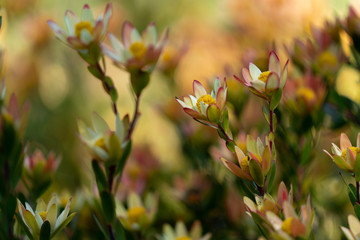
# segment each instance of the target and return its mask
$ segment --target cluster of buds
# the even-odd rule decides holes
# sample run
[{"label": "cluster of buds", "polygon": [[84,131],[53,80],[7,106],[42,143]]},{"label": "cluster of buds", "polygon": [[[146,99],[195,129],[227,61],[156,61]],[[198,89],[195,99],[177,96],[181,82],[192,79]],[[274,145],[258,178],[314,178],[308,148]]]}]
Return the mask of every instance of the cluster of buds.
[{"label": "cluster of buds", "polygon": [[23,229],[29,238],[30,239],[41,239],[42,237],[45,239],[50,239],[54,237],[54,236],[68,225],[75,215],[77,213],[71,213],[69,216],[70,207],[71,203],[71,199],[69,199],[63,211],[58,216],[58,211],[57,198],[54,194],[50,200],[47,205],[42,199],[38,200],[35,212],[28,203],[25,203],[25,207],[18,199],[17,203],[18,211],[20,215],[19,221],[21,221],[21,225]]},{"label": "cluster of buds", "polygon": [[293,201],[292,190],[288,191],[284,183],[281,182],[278,189],[277,200],[275,201],[269,194],[265,194],[263,197],[255,196],[256,202],[254,202],[247,197],[244,197],[244,202],[246,206],[248,214],[252,217],[255,222],[265,229],[272,238],[273,239],[298,239],[298,237],[307,238],[310,233],[314,216],[314,212],[311,207],[310,198],[308,198],[306,204],[301,206],[301,213],[299,217],[293,206]]},{"label": "cluster of buds", "polygon": [[256,142],[252,136],[248,135],[247,137],[246,144],[247,153],[246,154],[237,146],[235,146],[235,151],[239,165],[238,165],[231,161],[222,158],[223,164],[234,174],[242,179],[246,180],[253,181],[260,187],[264,187],[265,178],[269,171],[271,166],[271,153],[269,145],[269,141],[267,138],[265,146],[259,137]]},{"label": "cluster of buds", "polygon": [[244,85],[253,93],[258,96],[268,101],[270,101],[275,92],[280,89],[281,91],[284,87],[287,79],[287,69],[289,61],[288,59],[285,65],[282,70],[280,62],[278,57],[275,52],[270,52],[268,66],[268,70],[263,72],[254,64],[252,63],[249,64],[249,68],[243,68],[242,73],[243,79],[236,76],[233,76],[238,80]]},{"label": "cluster of buds", "polygon": [[193,89],[194,95],[189,95],[189,97],[184,97],[183,100],[176,99],[183,108],[186,113],[195,119],[203,123],[217,127],[218,123],[223,121],[224,117],[226,118],[228,116],[224,116],[226,100],[227,100],[227,86],[226,79],[221,80],[217,78],[214,83],[214,89],[209,94],[201,83],[194,79],[193,85]]},{"label": "cluster of buds", "polygon": [[201,225],[199,221],[194,222],[194,223],[191,228],[190,233],[187,229],[185,225],[182,221],[177,221],[176,225],[174,230],[169,224],[165,224],[163,228],[163,233],[162,235],[157,237],[158,240],[208,240],[212,237],[210,233],[208,233],[203,236],[202,235],[202,229]]},{"label": "cluster of buds", "polygon": [[141,199],[140,196],[133,192],[128,195],[127,202],[127,210],[121,203],[117,202],[116,213],[120,220],[123,226],[127,229],[131,231],[141,231],[145,229],[153,222],[155,215],[157,211],[158,201],[157,197],[153,194],[149,193],[145,198],[144,203]]},{"label": "cluster of buds", "polygon": [[357,136],[357,142],[356,146],[353,146],[347,135],[345,133],[341,133],[340,140],[340,148],[336,145],[333,142],[332,145],[331,150],[332,154],[331,155],[328,151],[324,150],[325,153],[328,154],[338,167],[345,171],[352,173],[354,173],[354,169],[356,164],[357,159],[360,159],[360,158],[356,156],[360,156],[360,132]]}]

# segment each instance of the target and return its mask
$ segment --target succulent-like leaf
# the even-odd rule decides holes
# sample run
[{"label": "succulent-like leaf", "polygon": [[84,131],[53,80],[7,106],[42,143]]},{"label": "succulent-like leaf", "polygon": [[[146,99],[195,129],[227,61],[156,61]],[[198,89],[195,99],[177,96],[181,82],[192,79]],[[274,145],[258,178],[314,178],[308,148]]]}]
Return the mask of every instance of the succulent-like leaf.
[{"label": "succulent-like leaf", "polygon": [[256,160],[251,159],[249,162],[249,167],[250,173],[253,179],[253,180],[258,186],[263,187],[264,185],[264,176],[263,174],[260,166]]}]

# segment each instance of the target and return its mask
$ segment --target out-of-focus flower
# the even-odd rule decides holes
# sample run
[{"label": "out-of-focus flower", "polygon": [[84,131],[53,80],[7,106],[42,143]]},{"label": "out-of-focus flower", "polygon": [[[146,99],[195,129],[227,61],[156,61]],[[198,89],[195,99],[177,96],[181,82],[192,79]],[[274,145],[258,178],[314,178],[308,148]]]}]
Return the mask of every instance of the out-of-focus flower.
[{"label": "out-of-focus flower", "polygon": [[310,114],[316,112],[322,105],[324,101],[325,97],[326,90],[326,86],[321,77],[317,75],[314,75],[311,71],[307,71],[303,77],[296,79],[292,81],[288,81],[284,89],[284,100],[286,105],[293,111],[298,114]]},{"label": "out-of-focus flower", "polygon": [[354,216],[349,214],[348,219],[349,228],[344,228],[346,227],[341,226],[341,229],[344,233],[348,240],[356,240],[360,239],[360,221]]},{"label": "out-of-focus flower", "polygon": [[208,240],[211,238],[211,234],[207,233],[206,235],[202,236],[202,229],[201,225],[199,221],[194,222],[190,231],[189,233],[185,225],[182,221],[177,221],[176,225],[174,230],[169,224],[165,224],[163,228],[163,233],[162,235],[157,237],[158,240]]},{"label": "out-of-focus flower", "polygon": [[165,74],[170,76],[173,74],[181,59],[189,48],[186,45],[178,46],[177,47],[173,45],[167,45],[164,49],[159,61],[158,69],[164,73]]},{"label": "out-of-focus flower", "polygon": [[67,31],[66,32],[52,20],[48,20],[49,25],[55,33],[56,37],[66,44],[75,49],[79,51],[87,49],[92,42],[100,42],[104,37],[107,31],[108,23],[111,16],[111,4],[107,4],[104,14],[95,19],[91,10],[88,4],[85,4],[83,8],[81,18],[80,18],[74,13],[70,10],[67,10],[65,14],[65,20]]},{"label": "out-of-focus flower", "polygon": [[124,227],[129,230],[136,231],[142,230],[146,228],[151,224],[154,219],[155,215],[157,211],[158,199],[154,194],[148,193],[143,202],[140,198],[136,193],[133,192],[129,194],[127,201],[127,209],[119,202],[117,202],[116,213]]},{"label": "out-of-focus flower", "polygon": [[[236,164],[223,158],[222,159],[223,164],[233,173],[237,176],[243,179],[253,181],[260,187],[264,186],[264,180],[270,168],[271,164],[271,155],[270,148],[268,144],[264,145],[259,137],[256,142],[252,137],[253,136],[248,135],[246,144],[247,150],[247,155],[237,146],[235,146],[235,150],[237,158],[239,165]],[[268,140],[265,141],[268,142]]]},{"label": "out-of-focus flower", "polygon": [[166,43],[168,36],[168,28],[159,40],[157,30],[154,23],[150,23],[141,35],[138,31],[130,22],[126,21],[123,26],[122,33],[122,42],[117,39],[113,34],[109,34],[112,48],[102,43],[103,52],[111,58],[117,66],[124,68],[129,72],[142,70],[141,71],[151,72],[155,66]]},{"label": "out-of-focus flower", "polygon": [[66,227],[67,224],[72,220],[76,213],[71,213],[69,216],[70,207],[71,203],[71,199],[69,199],[64,210],[62,211],[60,215],[57,215],[58,208],[57,205],[57,198],[54,194],[51,199],[46,206],[45,202],[42,199],[38,200],[35,212],[28,203],[25,203],[25,208],[19,200],[17,202],[18,210],[24,225],[28,230],[31,234],[34,239],[39,239],[40,235],[40,230],[43,224],[47,221],[50,223],[51,230],[50,231],[50,238],[54,237],[56,234]]},{"label": "out-of-focus flower", "polygon": [[360,133],[358,133],[357,138],[357,142],[356,146],[353,146],[350,141],[348,137],[345,133],[341,133],[340,140],[340,148],[336,145],[333,142],[332,145],[331,150],[332,154],[325,150],[322,150],[327,154],[328,154],[338,167],[345,171],[349,172],[353,172],[357,155],[360,153]]},{"label": "out-of-focus flower", "polygon": [[8,105],[9,106],[5,106],[3,101],[4,101],[5,94],[6,90],[6,88],[3,84],[2,90],[3,89],[1,96],[1,102],[0,107],[1,105],[0,113],[1,117],[0,122],[0,127],[5,123],[13,125],[16,130],[21,134],[24,132],[26,125],[27,121],[27,117],[30,109],[30,106],[29,102],[24,103],[22,107],[19,106],[17,98],[15,94],[13,93],[10,98]]},{"label": "out-of-focus flower", "polygon": [[284,87],[287,79],[287,69],[289,61],[288,59],[282,71],[279,59],[275,52],[271,51],[269,57],[269,61],[268,70],[263,72],[254,64],[252,63],[249,64],[249,69],[245,68],[242,69],[242,75],[244,80],[235,76],[233,76],[243,84],[248,87],[250,91],[256,95],[265,99],[269,100],[269,96],[271,96],[273,92]]},{"label": "out-of-focus flower", "polygon": [[118,115],[116,115],[115,131],[110,130],[108,125],[105,120],[98,115],[99,114],[93,113],[92,119],[94,130],[86,126],[83,122],[79,121],[79,131],[81,140],[89,147],[91,153],[95,159],[105,161],[111,164],[117,163],[120,159],[123,153],[123,149],[124,149],[127,143],[125,140],[125,134],[126,130],[123,123]]},{"label": "out-of-focus flower", "polygon": [[209,94],[201,83],[194,79],[193,88],[194,96],[185,97],[181,100],[177,98],[176,99],[183,108],[185,112],[196,120],[208,122],[215,126],[223,117],[226,102],[227,98],[227,86],[226,79],[222,80],[217,78],[214,83],[214,89]]}]

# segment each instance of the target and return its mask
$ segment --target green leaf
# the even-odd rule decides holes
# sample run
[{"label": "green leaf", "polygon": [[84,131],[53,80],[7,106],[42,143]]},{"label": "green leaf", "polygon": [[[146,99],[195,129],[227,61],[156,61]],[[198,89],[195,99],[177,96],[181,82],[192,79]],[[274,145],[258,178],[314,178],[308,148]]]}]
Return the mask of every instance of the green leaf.
[{"label": "green leaf", "polygon": [[235,142],[231,140],[232,141],[226,141],[226,147],[233,153],[235,153],[235,149],[236,143]]},{"label": "green leaf", "polygon": [[355,213],[358,219],[360,220],[360,204],[359,203],[355,203],[354,208]]},{"label": "green leaf", "polygon": [[268,180],[267,192],[271,192],[272,191],[273,183],[275,178],[276,172],[276,166],[275,161],[274,161],[267,176]]},{"label": "green leaf", "polygon": [[250,212],[252,218],[254,222],[255,222],[266,239],[269,239],[269,231],[266,229],[273,229],[273,228],[263,217],[259,215],[254,212]]},{"label": "green leaf", "polygon": [[101,232],[102,232],[106,239],[106,240],[110,240],[109,232],[104,229],[99,220],[96,216],[97,215],[93,214],[94,219]]},{"label": "green leaf", "polygon": [[105,190],[102,190],[100,194],[102,206],[104,216],[107,223],[110,223],[114,221],[115,217],[115,203],[114,199],[112,195],[109,191]]},{"label": "green leaf", "polygon": [[75,212],[71,214],[70,214],[51,234],[50,238],[53,238],[56,234],[62,230],[69,224],[76,214],[76,212]]},{"label": "green leaf", "polygon": [[249,167],[250,173],[253,178],[255,183],[259,186],[262,187],[264,186],[264,175],[262,174],[262,170],[259,164],[258,164],[256,160],[252,159],[249,162]]},{"label": "green leaf", "polygon": [[270,120],[269,115],[270,117],[269,113],[270,115],[268,108],[265,106],[262,107],[262,108],[264,116],[268,124],[270,124]]},{"label": "green leaf", "polygon": [[12,221],[14,215],[16,210],[17,202],[16,197],[11,194],[11,195],[8,196],[8,198],[6,202],[6,206],[5,210],[6,214],[8,220]]},{"label": "green leaf", "polygon": [[115,172],[115,175],[119,174],[119,178],[121,178],[124,167],[131,152],[132,147],[132,143],[131,140],[129,140],[126,145],[123,153],[118,165],[117,164],[117,168]]},{"label": "green leaf", "polygon": [[357,154],[354,168],[354,172],[356,181],[359,182],[360,180],[360,154]]},{"label": "green leaf", "polygon": [[92,65],[88,66],[88,71],[95,77],[101,80],[104,78],[103,74],[95,65]]},{"label": "green leaf", "polygon": [[110,91],[110,94],[109,92],[112,101],[115,102],[116,102],[118,98],[118,94],[116,89],[114,88],[113,87]]},{"label": "green leaf", "polygon": [[277,107],[281,100],[282,95],[282,91],[283,90],[279,89],[277,90],[273,93],[273,94],[271,98],[270,105],[270,110],[274,111],[273,110]]},{"label": "green leaf", "polygon": [[307,141],[304,147],[301,152],[301,156],[300,161],[301,165],[303,165],[303,166],[308,163],[311,159],[312,142],[311,141]]},{"label": "green leaf", "polygon": [[34,239],[30,231],[26,225],[23,221],[21,216],[17,213],[18,214],[15,214],[17,221],[19,224],[21,228],[25,233],[27,237],[31,240],[33,240]]},{"label": "green leaf", "polygon": [[150,73],[145,71],[139,70],[135,71],[130,72],[130,76],[132,87],[136,95],[136,96],[140,96],[140,95],[142,91],[148,84],[150,80]]},{"label": "green leaf", "polygon": [[350,200],[353,206],[354,204],[355,206],[356,201],[357,203],[356,192],[356,187],[352,184],[350,183],[348,186],[348,193]]},{"label": "green leaf", "polygon": [[121,240],[126,240],[125,232],[123,227],[120,221],[118,220],[116,220],[115,225],[115,229],[116,239]]},{"label": "green leaf", "polygon": [[40,240],[48,240],[50,239],[50,235],[51,227],[49,221],[45,221],[42,225],[40,231]]},{"label": "green leaf", "polygon": [[108,183],[105,175],[103,171],[100,167],[97,161],[95,160],[92,161],[92,166],[96,179],[97,184],[99,191],[101,191],[105,189],[108,189]]},{"label": "green leaf", "polygon": [[94,41],[94,42],[90,44],[89,49],[89,57],[91,62],[88,63],[95,64],[99,61],[102,54],[101,48],[98,42]]}]

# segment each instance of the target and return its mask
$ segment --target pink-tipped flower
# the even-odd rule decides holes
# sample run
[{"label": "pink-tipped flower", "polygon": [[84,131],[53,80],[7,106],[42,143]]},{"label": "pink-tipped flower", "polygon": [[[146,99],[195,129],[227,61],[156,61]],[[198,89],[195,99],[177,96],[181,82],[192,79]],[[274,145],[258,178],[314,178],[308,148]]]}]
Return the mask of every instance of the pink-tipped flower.
[{"label": "pink-tipped flower", "polygon": [[43,153],[38,149],[37,149],[31,154],[26,153],[24,161],[25,171],[26,176],[30,179],[33,179],[38,181],[40,179],[49,179],[53,173],[54,173],[58,166],[60,162],[60,157],[56,157],[55,153],[51,152],[45,157]]},{"label": "pink-tipped flower", "polygon": [[[248,151],[247,155],[237,146],[235,146],[235,151],[239,165],[236,164],[223,158],[222,159],[223,164],[233,173],[237,176],[243,179],[255,182],[258,186],[263,187],[265,178],[270,169],[271,163],[271,155],[270,148],[268,143],[264,146],[259,137],[256,142],[249,134],[247,140],[246,146]],[[265,141],[268,142],[268,140]]]},{"label": "pink-tipped flower", "polygon": [[81,18],[80,18],[74,13],[70,10],[67,10],[65,14],[66,31],[64,30],[52,20],[48,20],[49,25],[55,33],[56,37],[66,44],[73,48],[77,50],[83,50],[87,49],[92,42],[100,42],[104,37],[107,31],[108,24],[112,13],[111,10],[111,4],[107,4],[104,14],[95,19],[91,10],[88,4],[85,4],[82,11]]},{"label": "pink-tipped flower", "polygon": [[122,33],[122,42],[117,39],[113,34],[108,34],[111,42],[111,48],[104,44],[102,46],[104,54],[108,55],[113,60],[116,65],[129,71],[139,71],[139,70],[151,72],[156,64],[164,47],[168,37],[168,28],[159,40],[157,30],[154,23],[150,23],[141,35],[138,31],[130,22],[126,21],[123,26]]},{"label": "pink-tipped flower", "polygon": [[184,97],[183,100],[176,99],[183,108],[186,113],[195,119],[207,122],[215,126],[220,121],[223,116],[224,111],[227,98],[227,88],[226,79],[222,80],[217,78],[214,83],[214,89],[209,94],[201,83],[194,79],[193,86],[194,96],[189,94],[189,97]]},{"label": "pink-tipped flower", "polygon": [[262,72],[255,64],[251,63],[249,64],[249,68],[243,68],[242,73],[243,79],[239,78],[240,77],[234,76],[234,77],[247,87],[248,87],[250,91],[254,93],[254,94],[267,100],[269,100],[272,93],[279,89],[283,88],[286,82],[287,78],[287,69],[289,61],[288,59],[286,63],[281,71],[281,66],[280,61],[276,53],[272,51],[269,56],[269,63],[268,70]]},{"label": "pink-tipped flower", "polygon": [[354,172],[354,169],[357,155],[360,154],[360,133],[358,133],[357,138],[357,142],[356,146],[353,146],[350,141],[348,137],[345,133],[341,133],[340,140],[340,148],[336,145],[333,142],[332,145],[331,150],[332,154],[331,155],[328,151],[324,150],[323,151],[330,156],[337,166],[343,170],[349,172]]}]

